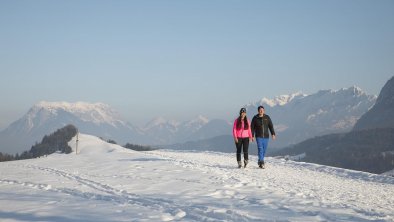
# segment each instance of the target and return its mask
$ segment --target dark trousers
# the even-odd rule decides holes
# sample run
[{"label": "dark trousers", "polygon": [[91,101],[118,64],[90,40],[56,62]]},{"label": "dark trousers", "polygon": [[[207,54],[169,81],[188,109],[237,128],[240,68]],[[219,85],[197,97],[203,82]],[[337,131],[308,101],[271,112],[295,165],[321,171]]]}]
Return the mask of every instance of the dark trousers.
[{"label": "dark trousers", "polygon": [[249,138],[236,138],[238,139],[238,143],[236,143],[237,153],[236,152],[237,161],[241,161],[241,154],[243,148],[244,157],[244,160],[248,160],[248,152],[249,142]]}]

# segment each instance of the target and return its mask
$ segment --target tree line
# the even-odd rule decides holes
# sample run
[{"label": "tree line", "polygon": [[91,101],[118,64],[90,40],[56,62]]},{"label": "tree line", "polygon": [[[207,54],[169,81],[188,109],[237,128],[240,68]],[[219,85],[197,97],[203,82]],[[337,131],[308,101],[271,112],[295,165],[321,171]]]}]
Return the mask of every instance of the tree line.
[{"label": "tree line", "polygon": [[373,129],[354,131],[344,134],[334,134],[313,138],[288,148],[276,152],[273,156],[293,156],[302,154],[306,154],[298,161],[308,162],[325,165],[374,173],[379,174],[390,170],[394,168],[394,128],[382,128],[380,129]]},{"label": "tree line", "polygon": [[[127,144],[122,146],[122,147],[133,150],[138,151],[151,151],[156,149],[150,146],[142,145],[140,145],[128,143]],[[117,144],[118,143],[114,140],[110,139],[106,140],[101,137],[99,138],[109,143],[113,144]]]},{"label": "tree line", "polygon": [[32,149],[25,151],[20,154],[13,155],[0,153],[0,162],[5,161],[19,160],[35,158],[51,154],[55,152],[68,153],[72,152],[71,146],[68,146],[68,142],[76,135],[78,131],[76,127],[70,124],[60,129],[49,135],[45,135],[40,143],[37,143],[30,148]]},{"label": "tree line", "polygon": [[[22,152],[21,154],[12,155],[3,153],[0,152],[0,162],[18,160],[28,159],[35,158],[51,154],[55,152],[59,152],[67,154],[72,152],[71,146],[68,146],[68,142],[78,133],[78,129],[70,124],[66,126],[49,135],[45,135],[40,143],[36,143],[36,144],[32,146],[30,150]],[[122,147],[137,151],[150,151],[155,149],[153,147],[128,143]],[[103,140],[109,143],[117,144],[115,140],[110,139],[106,140],[100,137]]]}]

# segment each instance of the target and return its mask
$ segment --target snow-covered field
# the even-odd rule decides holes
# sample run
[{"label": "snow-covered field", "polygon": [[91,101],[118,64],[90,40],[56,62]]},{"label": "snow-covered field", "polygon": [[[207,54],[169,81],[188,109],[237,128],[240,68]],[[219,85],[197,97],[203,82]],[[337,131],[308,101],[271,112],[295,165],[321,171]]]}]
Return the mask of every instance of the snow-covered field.
[{"label": "snow-covered field", "polygon": [[[250,157],[251,162],[247,169],[236,169],[235,154],[162,150],[149,152],[135,152],[102,141],[96,137],[80,134],[78,147],[80,154],[55,154],[38,159],[0,163],[0,221],[141,221],[369,221],[394,221],[394,177],[385,176],[304,163],[268,158],[267,168],[263,170],[257,167],[255,155]],[[75,139],[68,144],[75,148]]]}]

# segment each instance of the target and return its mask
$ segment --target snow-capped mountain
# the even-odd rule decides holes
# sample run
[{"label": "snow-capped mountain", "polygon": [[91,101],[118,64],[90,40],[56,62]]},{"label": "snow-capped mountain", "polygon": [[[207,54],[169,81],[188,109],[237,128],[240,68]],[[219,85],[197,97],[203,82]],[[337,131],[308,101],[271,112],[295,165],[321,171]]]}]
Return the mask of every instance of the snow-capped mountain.
[{"label": "snow-capped mountain", "polygon": [[[321,90],[316,93],[309,95],[299,92],[287,95],[278,96],[272,99],[264,98],[256,102],[245,105],[247,109],[248,118],[251,122],[253,116],[257,114],[257,106],[264,105],[266,112],[273,121],[275,130],[277,134],[277,140],[270,142],[270,148],[283,148],[310,138],[327,134],[346,132],[351,130],[359,118],[371,108],[375,103],[377,97],[373,95],[368,95],[358,87],[354,86],[348,88],[344,88],[337,90]],[[176,149],[184,147],[192,150],[211,149],[223,151],[232,151],[228,146],[232,146],[231,125],[223,126],[222,133],[215,133],[215,136],[208,137],[208,135],[197,137],[193,141],[174,145]],[[209,129],[208,124],[205,128]]]},{"label": "snow-capped mountain", "polygon": [[147,125],[141,129],[144,133],[147,143],[160,145],[167,144],[183,142],[190,140],[195,140],[209,138],[214,136],[221,135],[225,132],[229,130],[230,124],[223,120],[210,120],[202,115],[198,115],[198,116],[191,120],[180,122],[173,120],[168,120],[162,117],[155,118],[146,124]]},{"label": "snow-capped mountain", "polygon": [[293,100],[301,99],[307,96],[308,95],[301,93],[303,92],[298,92],[293,94],[287,95],[283,95],[277,96],[273,99],[263,98],[260,102],[254,103],[256,107],[260,105],[265,104],[271,107],[278,106],[283,106],[287,104]]},{"label": "snow-capped mountain", "polygon": [[231,123],[225,120],[219,119],[212,119],[190,135],[182,140],[180,140],[181,142],[192,141],[193,141],[210,138],[222,135],[231,135],[232,133],[232,127]]},{"label": "snow-capped mountain", "polygon": [[156,117],[147,123],[147,124],[141,129],[146,132],[153,130],[160,129],[167,129],[172,132],[176,132],[178,130],[178,126],[181,124],[177,121],[173,120],[168,120],[163,117]]},{"label": "snow-capped mountain", "polygon": [[68,124],[73,124],[82,132],[113,140],[120,144],[130,143],[156,145],[176,143],[190,140],[203,139],[223,134],[230,126],[224,121],[210,120],[205,117],[200,115],[190,120],[182,122],[172,120],[168,120],[162,117],[155,118],[149,122],[142,128],[135,127],[122,118],[117,112],[108,105],[101,103],[96,103],[78,102],[74,103],[62,102],[47,102],[43,101],[36,104],[21,118],[13,123],[0,133],[0,152],[12,154],[19,153],[30,149],[34,143],[41,141],[42,137]]},{"label": "snow-capped mountain", "polygon": [[297,160],[305,162],[310,162],[338,167],[365,171],[375,173],[382,173],[389,170],[388,175],[394,167],[394,122],[392,116],[394,109],[394,76],[384,85],[376,101],[375,105],[358,120],[352,131],[348,133],[332,134],[312,138],[295,145],[290,146],[274,154],[275,155],[284,155],[297,156]]},{"label": "snow-capped mountain", "polygon": [[13,123],[0,133],[0,151],[12,154],[28,150],[36,142],[41,140],[43,136],[52,132],[68,124],[74,124],[81,132],[88,133],[105,138],[117,140],[117,142],[124,143],[132,141],[141,134],[138,129],[133,126],[122,119],[118,113],[107,105],[102,103],[93,103],[79,102],[75,103],[61,102],[47,102],[43,101],[36,104],[21,118]]},{"label": "snow-capped mountain", "polygon": [[156,117],[147,123],[142,129],[146,143],[155,144],[161,144],[176,140],[176,137],[179,130],[179,127],[180,123],[176,121],[172,120],[168,120],[162,117]]},{"label": "snow-capped mountain", "polygon": [[181,122],[174,120],[170,120],[166,119],[163,117],[157,117],[148,122],[142,129],[143,131],[148,132],[152,130],[161,129],[167,129],[174,133],[180,131],[178,130],[182,130],[187,129],[191,131],[195,131],[199,130],[199,129],[210,121],[209,119],[201,115],[198,115],[198,116],[191,120]]},{"label": "snow-capped mountain", "polygon": [[272,119],[278,135],[278,140],[271,144],[276,147],[282,147],[302,141],[306,139],[325,134],[350,131],[360,117],[370,109],[374,104],[377,97],[374,95],[368,95],[359,88],[354,86],[347,88],[343,88],[339,90],[321,90],[314,94],[308,95],[300,93],[280,96],[273,99],[269,99],[265,98],[258,102],[246,105],[250,120],[257,112],[257,107],[262,104],[265,108],[266,112]]},{"label": "snow-capped mountain", "polygon": [[191,120],[187,121],[182,124],[182,127],[186,128],[190,128],[192,132],[195,132],[200,129],[210,121],[208,118],[201,115],[198,115],[197,117]]}]

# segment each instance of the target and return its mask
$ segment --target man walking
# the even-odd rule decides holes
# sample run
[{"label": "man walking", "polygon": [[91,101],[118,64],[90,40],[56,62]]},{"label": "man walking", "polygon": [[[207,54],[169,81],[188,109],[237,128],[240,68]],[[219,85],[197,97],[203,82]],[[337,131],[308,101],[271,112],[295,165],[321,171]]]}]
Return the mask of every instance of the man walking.
[{"label": "man walking", "polygon": [[269,130],[270,132],[274,141],[276,137],[274,129],[273,124],[270,117],[269,116],[265,114],[265,110],[263,106],[259,106],[258,109],[258,114],[253,117],[251,124],[252,138],[253,136],[252,140],[253,142],[255,137],[257,139],[256,140],[258,148],[258,159],[259,157],[258,163],[259,167],[264,169],[265,168],[265,164],[264,159],[268,144],[269,138]]}]

